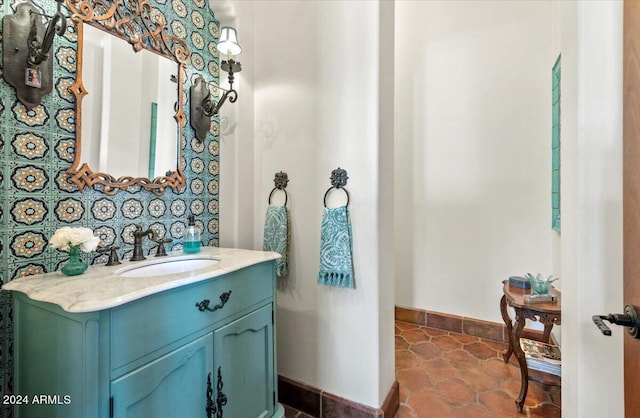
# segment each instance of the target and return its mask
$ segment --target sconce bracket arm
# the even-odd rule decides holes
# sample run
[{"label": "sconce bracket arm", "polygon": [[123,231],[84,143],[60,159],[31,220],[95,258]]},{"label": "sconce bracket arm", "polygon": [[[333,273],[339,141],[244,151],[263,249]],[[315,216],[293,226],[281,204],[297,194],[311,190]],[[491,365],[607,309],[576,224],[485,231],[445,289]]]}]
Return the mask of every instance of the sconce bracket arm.
[{"label": "sconce bracket arm", "polygon": [[190,110],[190,122],[196,133],[196,137],[200,142],[204,141],[211,124],[210,118],[218,114],[221,108],[227,100],[231,103],[235,103],[238,98],[238,92],[233,88],[234,74],[241,71],[241,64],[231,59],[226,61],[222,61],[221,68],[228,73],[229,90],[218,88],[224,92],[216,104],[211,98],[211,93],[203,77],[199,75],[195,78],[190,90],[190,99],[191,103]]},{"label": "sconce bracket arm", "polygon": [[[237,99],[238,96],[236,91],[233,89],[225,91],[223,95],[218,102],[212,109],[209,105],[208,113],[205,113],[206,116],[210,117],[218,114],[220,109],[227,99],[228,99],[230,103],[234,103]],[[209,103],[212,104],[212,103],[209,97]]]},{"label": "sconce bracket arm", "polygon": [[58,3],[58,12],[53,15],[45,31],[42,42],[38,42],[37,31],[37,20],[36,15],[42,15],[38,13],[31,13],[31,28],[29,36],[28,46],[30,51],[29,56],[29,64],[36,66],[48,59],[51,48],[53,43],[53,39],[55,34],[62,36],[66,29],[66,19],[60,10],[60,3]]},{"label": "sconce bracket arm", "polygon": [[206,82],[202,76],[197,76],[190,88],[190,125],[194,128],[197,139],[202,142],[206,137],[207,133],[211,126],[211,122],[210,118],[218,114],[220,109],[227,100],[232,103],[236,102],[238,95],[231,84],[231,89],[227,90],[222,89],[224,93],[217,103],[212,100],[210,92]]},{"label": "sconce bracket arm", "polygon": [[[36,40],[45,38],[46,27],[39,19],[35,19],[39,11],[30,0],[17,5],[15,15],[5,15],[2,20],[3,46],[2,50],[3,70],[3,76],[7,83],[15,88],[18,99],[29,109],[38,106],[41,102],[42,97],[52,91],[53,67],[52,60],[48,58],[48,50],[45,57],[35,65],[31,61],[31,50],[34,42],[39,50],[42,45]],[[40,87],[34,87],[26,85],[25,80],[27,68],[32,68],[37,71],[40,76]]]}]

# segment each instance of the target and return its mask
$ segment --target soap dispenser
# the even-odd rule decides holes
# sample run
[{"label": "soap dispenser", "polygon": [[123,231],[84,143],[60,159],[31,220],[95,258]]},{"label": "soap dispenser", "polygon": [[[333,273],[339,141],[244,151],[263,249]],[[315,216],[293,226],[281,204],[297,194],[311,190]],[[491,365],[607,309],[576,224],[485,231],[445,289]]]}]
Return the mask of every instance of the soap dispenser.
[{"label": "soap dispenser", "polygon": [[183,245],[183,249],[184,253],[191,254],[198,253],[201,248],[201,240],[200,233],[199,229],[195,225],[195,219],[192,213],[191,215],[188,216],[188,225],[184,233]]}]

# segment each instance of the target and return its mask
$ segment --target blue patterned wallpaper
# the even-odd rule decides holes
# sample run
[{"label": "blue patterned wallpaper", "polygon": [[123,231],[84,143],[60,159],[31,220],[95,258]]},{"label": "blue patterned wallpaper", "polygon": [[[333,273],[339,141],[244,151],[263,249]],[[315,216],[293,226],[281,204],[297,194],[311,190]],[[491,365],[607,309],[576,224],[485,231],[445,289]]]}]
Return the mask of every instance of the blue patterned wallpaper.
[{"label": "blue patterned wallpaper", "polygon": [[[57,228],[65,225],[91,227],[104,244],[120,246],[119,255],[127,257],[132,252],[134,223],[152,227],[161,234],[174,240],[167,249],[179,249],[188,214],[193,213],[201,230],[204,244],[218,246],[219,122],[214,119],[208,138],[202,143],[198,142],[189,123],[189,87],[195,75],[200,74],[208,81],[219,83],[218,55],[215,46],[220,28],[205,0],[150,0],[151,6],[164,13],[170,32],[186,41],[191,53],[191,60],[187,67],[184,89],[186,121],[184,128],[183,166],[187,185],[184,190],[177,192],[169,190],[159,197],[136,186],[111,196],[92,189],[79,190],[69,182],[65,171],[72,165],[75,143],[75,100],[69,89],[76,80],[76,31],[70,20],[64,37],[56,36],[51,57],[54,61],[54,87],[52,93],[44,97],[42,104],[28,111],[17,99],[13,88],[0,79],[0,282],[5,283],[17,277],[58,270],[68,254],[49,248],[48,240]],[[12,315],[11,296],[0,291],[0,395],[13,391],[12,368]],[[1,16],[14,12],[16,1],[0,0]],[[51,14],[55,11],[55,1],[39,0],[35,4]],[[93,263],[106,262],[105,256],[93,253],[83,255]],[[12,410],[0,408],[0,417],[12,417]],[[151,252],[152,248],[147,241],[145,253]]]}]

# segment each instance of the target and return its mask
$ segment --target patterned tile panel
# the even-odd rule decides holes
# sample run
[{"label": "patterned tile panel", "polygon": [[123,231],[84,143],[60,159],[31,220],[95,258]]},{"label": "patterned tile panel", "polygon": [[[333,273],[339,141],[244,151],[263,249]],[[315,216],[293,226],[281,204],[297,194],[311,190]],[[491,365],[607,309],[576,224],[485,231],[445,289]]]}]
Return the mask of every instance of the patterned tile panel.
[{"label": "patterned tile panel", "polygon": [[45,169],[41,167],[33,165],[19,165],[11,170],[11,180],[14,189],[26,192],[36,192],[44,190],[49,182],[49,176]]},{"label": "patterned tile panel", "polygon": [[46,203],[40,199],[26,198],[26,199],[15,201],[12,205],[11,213],[13,223],[25,225],[32,225],[40,223],[44,220],[48,212],[48,208]]},{"label": "patterned tile panel", "polygon": [[20,258],[31,258],[42,255],[45,251],[48,243],[48,239],[41,231],[28,231],[19,233],[12,236],[10,242],[10,246],[13,256]]},{"label": "patterned tile panel", "polygon": [[34,133],[26,132],[22,132],[13,136],[11,143],[14,153],[19,157],[25,158],[29,160],[40,160],[44,158],[49,151],[49,146],[46,139],[44,137]]},{"label": "patterned tile panel", "polygon": [[50,115],[48,110],[45,106],[41,104],[31,109],[27,109],[22,103],[16,100],[13,103],[11,107],[11,111],[16,124],[28,127],[41,127],[45,126],[49,119]]},{"label": "patterned tile panel", "polygon": [[[112,196],[102,193],[99,188],[79,190],[70,180],[66,171],[73,162],[76,145],[76,102],[69,89],[76,80],[77,29],[70,21],[63,37],[56,36],[50,57],[53,61],[54,79],[52,92],[44,97],[40,105],[28,111],[16,98],[15,90],[0,77],[0,284],[19,277],[58,270],[68,254],[50,248],[48,240],[56,229],[62,226],[89,226],[101,240],[101,244],[119,246],[119,257],[131,255],[135,224],[153,228],[159,234],[173,239],[167,250],[179,250],[187,215],[194,213],[205,245],[218,245],[219,121],[214,118],[209,135],[203,143],[198,142],[189,124],[189,87],[193,78],[200,73],[209,82],[217,84],[219,80],[218,54],[215,47],[219,33],[219,26],[205,0],[151,0],[154,13],[164,13],[169,32],[184,39],[193,55],[186,69],[184,109],[187,117],[184,123],[183,164],[187,185],[183,191],[168,191],[159,197],[136,186]],[[0,394],[13,391],[13,365],[12,314],[11,295],[0,291]],[[17,1],[0,1],[0,18],[14,11]],[[84,256],[93,263],[106,262],[106,256],[94,252]],[[55,2],[37,2],[48,15],[55,12]],[[11,409],[0,406],[0,418],[13,417]],[[154,250],[155,243],[145,242],[145,255]]]},{"label": "patterned tile panel", "polygon": [[81,201],[74,198],[66,198],[57,202],[55,210],[56,217],[59,222],[66,223],[73,223],[77,221],[81,220],[85,212],[85,208],[83,203]]}]

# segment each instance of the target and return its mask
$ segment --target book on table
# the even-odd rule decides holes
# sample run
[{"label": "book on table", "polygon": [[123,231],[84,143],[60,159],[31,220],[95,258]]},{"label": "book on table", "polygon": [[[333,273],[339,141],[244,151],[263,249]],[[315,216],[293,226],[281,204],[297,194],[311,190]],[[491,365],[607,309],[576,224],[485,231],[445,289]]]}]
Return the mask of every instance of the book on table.
[{"label": "book on table", "polygon": [[529,369],[535,370],[559,376],[561,375],[561,352],[559,347],[555,345],[529,339],[521,338],[520,341],[520,346],[525,355],[527,365]]}]

